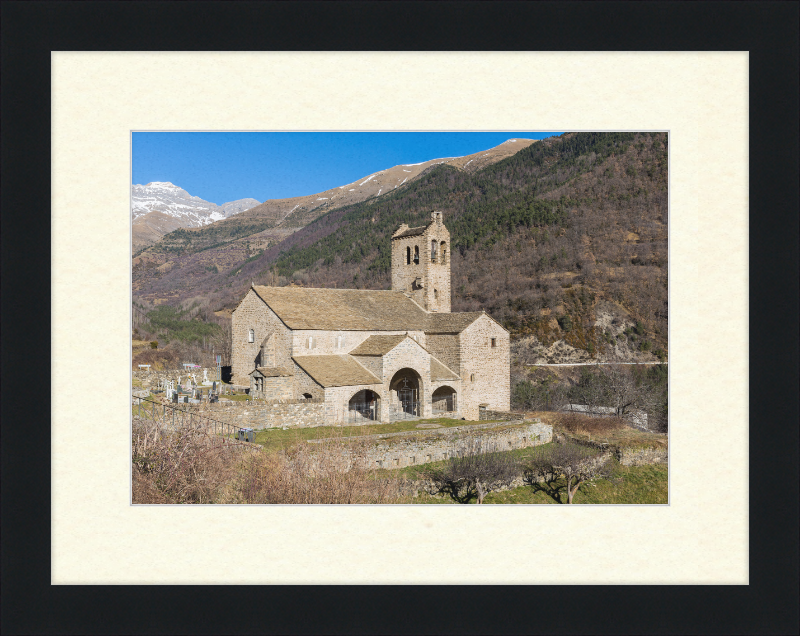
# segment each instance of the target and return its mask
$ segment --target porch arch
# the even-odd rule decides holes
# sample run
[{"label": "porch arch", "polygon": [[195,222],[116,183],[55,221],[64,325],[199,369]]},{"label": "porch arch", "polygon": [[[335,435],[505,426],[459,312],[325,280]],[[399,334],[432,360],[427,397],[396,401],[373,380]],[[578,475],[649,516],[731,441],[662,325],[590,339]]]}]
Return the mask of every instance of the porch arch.
[{"label": "porch arch", "polygon": [[432,409],[434,414],[436,413],[453,412],[457,411],[457,392],[453,387],[445,385],[438,388],[432,393]]},{"label": "porch arch", "polygon": [[380,420],[380,394],[369,389],[363,389],[358,391],[349,399],[347,417],[348,422],[356,424]]},{"label": "porch arch", "polygon": [[393,376],[389,384],[391,419],[399,419],[419,417],[423,414],[423,384],[421,375],[415,370],[409,367],[399,369]]}]

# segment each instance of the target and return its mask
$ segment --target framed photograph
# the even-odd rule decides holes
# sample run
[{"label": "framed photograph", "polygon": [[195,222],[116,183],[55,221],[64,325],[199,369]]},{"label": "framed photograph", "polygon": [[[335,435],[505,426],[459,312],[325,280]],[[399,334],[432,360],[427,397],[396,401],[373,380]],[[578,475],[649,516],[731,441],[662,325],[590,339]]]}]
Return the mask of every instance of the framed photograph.
[{"label": "framed photograph", "polygon": [[[797,127],[796,6],[667,4],[669,11],[617,4],[565,5],[561,41],[554,36],[554,7],[463,5],[456,29],[444,3],[427,13],[418,5],[215,5],[179,5],[93,6],[54,3],[45,20],[23,4],[3,6],[4,233],[4,319],[3,482],[4,568],[3,628],[24,633],[364,631],[642,633],[793,632],[797,627],[796,367],[796,301],[769,314],[769,330],[752,329],[775,288],[777,267],[796,280]],[[559,363],[558,339],[577,350],[625,347],[639,357],[665,351],[669,364],[669,505],[577,505],[596,488],[578,488],[573,505],[137,505],[132,502],[132,379],[142,364],[180,339],[133,322],[137,301],[142,321],[188,322],[226,307],[194,305],[181,286],[158,289],[184,266],[178,261],[142,258],[132,240],[132,187],[166,183],[215,206],[206,215],[245,219],[254,206],[226,216],[225,203],[291,198],[298,192],[214,194],[167,176],[137,178],[136,134],[200,132],[479,133],[558,133],[638,133],[628,151],[646,155],[663,133],[668,143],[668,340],[660,341],[653,325],[634,323],[586,341],[587,320],[567,300],[588,287],[583,270],[559,268],[560,246],[554,224],[514,226],[547,257],[538,277],[558,296],[550,308],[552,342],[530,325],[535,366]],[[225,364],[200,336],[196,359],[178,350],[181,378],[157,377],[147,388],[193,399],[275,396],[291,383],[293,408],[339,405],[342,417],[392,416],[392,390],[402,413],[432,421],[436,403],[478,424],[512,408],[510,334],[508,405],[462,400],[471,378],[425,340],[431,329],[382,329],[356,344],[382,362],[399,346],[431,357],[419,368],[456,376],[435,387],[418,371],[416,400],[370,369],[371,360],[354,361],[380,381],[356,385],[364,399],[326,385],[327,366],[301,357],[353,356],[354,349],[334,354],[348,309],[323,301],[312,314],[304,303],[297,319],[337,319],[330,329],[291,327],[292,362],[323,389],[321,397],[275,370],[281,350],[257,324],[235,323],[253,367],[237,371]],[[240,261],[201,263],[204,252],[191,253],[211,294],[243,291],[237,303],[257,291],[327,289],[345,275],[352,293],[392,292],[394,242],[400,269],[416,265],[402,234],[423,226],[418,265],[451,266],[450,315],[474,312],[469,280],[453,285],[458,276],[514,276],[490,262],[517,249],[512,233],[490,225],[481,237],[486,268],[457,253],[452,238],[468,234],[444,198],[418,220],[426,206],[374,220],[389,242],[347,247],[360,258],[337,264],[335,252],[310,260],[310,223],[291,233],[301,239],[261,272],[277,237],[228,242]],[[647,227],[608,246],[635,245],[624,268],[659,268],[660,239]],[[427,314],[447,297],[430,274],[398,282],[397,291]],[[522,312],[514,297],[496,315],[487,309],[484,364]],[[242,421],[217,437],[244,445],[287,434],[282,425],[263,432]],[[7,426],[23,399],[40,428],[50,428],[37,453],[30,453],[30,427]],[[23,209],[40,211],[39,244],[51,245],[51,260],[32,258],[37,252],[20,228]],[[385,163],[307,195],[360,183],[381,170],[442,158],[432,154]],[[544,195],[508,206],[532,215],[560,214]],[[645,161],[597,179],[651,180]],[[443,164],[398,187],[452,174],[473,178],[468,170]],[[214,598],[230,607],[247,592],[253,612],[209,611]],[[757,400],[772,431],[756,435],[749,413]],[[751,488],[752,476],[768,474],[787,489]],[[623,599],[636,608],[617,620],[599,619]],[[51,276],[51,294],[33,294],[29,281]],[[570,614],[556,601],[571,594],[585,610]],[[522,51],[507,41],[535,38],[538,51]],[[354,214],[378,203],[381,195],[349,204]],[[317,36],[304,52],[291,43],[300,33]],[[154,245],[176,230],[201,236],[203,228],[164,228]],[[463,38],[481,25],[483,52]],[[612,5],[616,19],[605,33],[596,26]],[[586,393],[565,403],[597,411]],[[355,27],[365,36],[358,47],[341,35]],[[527,615],[535,597],[544,600],[535,625]],[[416,24],[414,42],[399,36],[407,19]],[[498,142],[451,154],[463,157],[503,145]],[[431,240],[438,213],[448,233]],[[180,23],[209,26],[177,36]],[[44,364],[51,375],[45,391],[37,380]],[[116,623],[95,609],[119,607]],[[528,377],[530,400],[544,378]],[[396,346],[370,337],[405,336]],[[310,593],[318,600],[312,612],[300,598]],[[226,365],[230,394],[218,391]],[[575,427],[575,435],[595,440],[596,432]],[[133,267],[160,271],[137,279]],[[7,374],[8,359],[26,373]],[[510,490],[485,493],[486,504]],[[34,310],[11,315],[27,301]]]}]

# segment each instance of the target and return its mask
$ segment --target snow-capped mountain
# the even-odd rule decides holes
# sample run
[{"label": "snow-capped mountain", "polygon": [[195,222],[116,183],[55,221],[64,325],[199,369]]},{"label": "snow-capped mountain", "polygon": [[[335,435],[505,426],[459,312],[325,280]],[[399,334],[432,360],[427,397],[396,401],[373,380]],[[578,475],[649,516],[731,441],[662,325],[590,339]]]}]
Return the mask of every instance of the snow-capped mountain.
[{"label": "snow-capped mountain", "polygon": [[225,203],[220,206],[191,195],[183,189],[169,182],[151,182],[144,185],[136,184],[132,185],[131,208],[133,223],[133,237],[135,249],[158,240],[163,234],[179,228],[200,227],[229,217],[259,205],[259,201],[249,198]]}]

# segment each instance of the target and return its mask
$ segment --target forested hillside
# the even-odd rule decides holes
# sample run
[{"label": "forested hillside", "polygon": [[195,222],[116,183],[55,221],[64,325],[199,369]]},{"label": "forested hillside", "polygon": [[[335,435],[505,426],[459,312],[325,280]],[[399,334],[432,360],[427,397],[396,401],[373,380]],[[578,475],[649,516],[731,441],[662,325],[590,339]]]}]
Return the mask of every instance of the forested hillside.
[{"label": "forested hillside", "polygon": [[472,174],[447,165],[435,165],[417,179],[382,197],[334,210],[296,232],[224,270],[207,268],[193,281],[150,283],[148,296],[169,300],[203,295],[217,309],[234,307],[251,282],[329,287],[390,288],[390,237],[400,224],[424,225],[432,209],[441,210],[452,237],[452,311],[486,310],[517,337],[536,336],[536,342],[545,347],[559,341],[595,356],[623,343],[630,352],[657,352],[661,358],[667,350],[667,139],[665,133],[570,133],[533,144],[510,157]]}]

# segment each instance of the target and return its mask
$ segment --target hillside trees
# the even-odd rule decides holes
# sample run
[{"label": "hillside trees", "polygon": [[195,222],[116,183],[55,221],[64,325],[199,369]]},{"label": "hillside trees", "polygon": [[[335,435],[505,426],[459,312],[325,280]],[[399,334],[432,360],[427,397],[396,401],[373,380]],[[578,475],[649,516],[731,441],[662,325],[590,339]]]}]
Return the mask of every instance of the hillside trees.
[{"label": "hillside trees", "polygon": [[[603,352],[601,335],[591,333],[594,302],[574,304],[567,292],[574,290],[617,302],[645,325],[647,336],[637,339],[637,346],[649,341],[650,351],[667,351],[667,212],[666,135],[662,133],[571,133],[537,142],[508,158],[470,175],[445,164],[433,167],[417,179],[386,195],[329,212],[255,256],[247,255],[220,267],[218,274],[206,270],[217,250],[175,259],[197,259],[190,288],[204,292],[216,309],[235,306],[252,281],[301,284],[316,287],[387,289],[390,285],[391,235],[400,224],[425,225],[433,208],[441,210],[452,238],[451,281],[453,311],[485,310],[516,336],[535,335],[547,343],[571,337],[573,346]],[[153,292],[185,294],[180,265],[167,272],[140,267]],[[550,315],[569,315],[570,331],[548,325]]]}]

